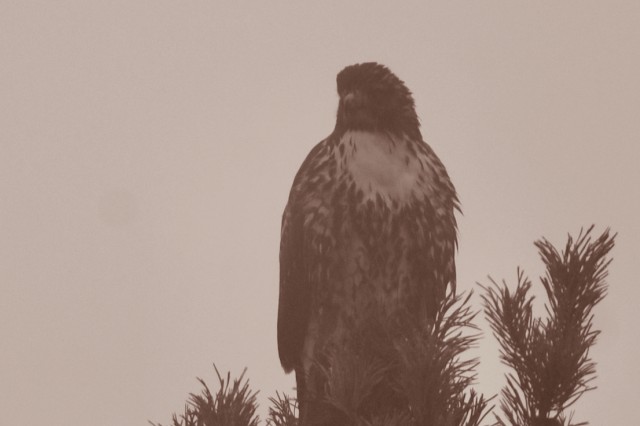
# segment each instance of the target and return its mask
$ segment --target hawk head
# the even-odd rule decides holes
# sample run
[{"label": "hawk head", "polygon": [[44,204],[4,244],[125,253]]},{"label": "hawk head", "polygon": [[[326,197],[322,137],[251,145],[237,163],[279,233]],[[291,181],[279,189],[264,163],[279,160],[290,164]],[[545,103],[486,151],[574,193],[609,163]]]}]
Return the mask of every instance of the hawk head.
[{"label": "hawk head", "polygon": [[343,69],[337,76],[337,89],[340,98],[336,124],[336,132],[341,133],[348,130],[379,131],[397,133],[406,133],[413,136],[419,136],[419,121],[416,114],[414,101],[410,91],[400,79],[385,66],[374,62],[369,62],[349,66]]}]

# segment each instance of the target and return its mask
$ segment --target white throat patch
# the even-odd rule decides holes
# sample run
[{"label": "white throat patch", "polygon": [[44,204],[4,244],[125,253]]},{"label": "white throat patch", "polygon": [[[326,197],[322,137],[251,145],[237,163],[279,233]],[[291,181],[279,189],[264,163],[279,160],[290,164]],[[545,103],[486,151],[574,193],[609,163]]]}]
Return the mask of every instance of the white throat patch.
[{"label": "white throat patch", "polygon": [[342,137],[335,152],[339,163],[339,167],[346,169],[353,180],[357,188],[363,192],[365,202],[369,199],[374,201],[380,197],[389,208],[395,203],[403,205],[416,198],[424,199],[428,192],[428,183],[431,172],[428,157],[409,148],[410,141],[403,137],[395,137],[385,134],[360,131],[348,131]]}]

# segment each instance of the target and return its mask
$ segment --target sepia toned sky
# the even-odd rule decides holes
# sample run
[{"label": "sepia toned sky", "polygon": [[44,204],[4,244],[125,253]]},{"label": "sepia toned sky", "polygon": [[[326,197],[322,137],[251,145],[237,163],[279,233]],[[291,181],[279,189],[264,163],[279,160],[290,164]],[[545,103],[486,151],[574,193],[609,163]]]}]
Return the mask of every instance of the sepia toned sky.
[{"label": "sepia toned sky", "polygon": [[[458,287],[466,292],[490,276],[514,283],[518,264],[535,280],[543,272],[533,242],[544,235],[559,245],[583,226],[595,224],[598,233],[609,227],[619,233],[609,273],[610,293],[595,312],[595,327],[603,331],[591,355],[598,364],[597,389],[579,400],[574,418],[596,425],[632,425],[637,417],[640,346],[637,337],[640,292],[635,267],[640,259],[640,58],[640,4],[636,1],[418,1],[392,5],[387,2],[243,2],[108,1],[29,1],[0,3],[0,410],[3,424],[120,426],[169,421],[172,412],[181,410],[189,392],[199,392],[198,376],[215,387],[214,361],[220,370],[240,374],[246,365],[253,389],[260,389],[261,417],[274,390],[291,392],[295,380],[280,369],[275,334],[278,288],[278,249],[281,216],[295,172],[309,150],[332,131],[337,107],[335,76],[347,64],[375,60],[388,66],[413,90],[424,137],[443,160],[460,195],[464,215],[459,217]],[[490,396],[505,383],[494,338],[487,332],[474,353],[482,358],[478,389]]]}]

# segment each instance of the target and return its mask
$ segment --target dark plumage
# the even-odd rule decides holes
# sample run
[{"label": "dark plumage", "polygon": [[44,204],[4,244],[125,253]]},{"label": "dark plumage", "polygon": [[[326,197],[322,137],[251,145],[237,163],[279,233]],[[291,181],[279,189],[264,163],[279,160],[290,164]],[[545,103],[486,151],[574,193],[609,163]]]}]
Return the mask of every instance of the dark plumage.
[{"label": "dark plumage", "polygon": [[278,321],[278,347],[282,367],[288,372],[295,369],[298,383],[298,397],[304,409],[307,386],[305,379],[314,360],[330,345],[338,345],[372,307],[391,315],[403,309],[416,319],[432,319],[448,285],[455,289],[455,267],[456,225],[454,210],[458,208],[456,192],[443,165],[430,147],[422,140],[412,95],[403,82],[384,66],[376,63],[363,63],[347,67],[337,75],[337,87],[340,98],[335,129],[328,137],[313,148],[297,173],[283,217],[280,253],[280,291]]}]

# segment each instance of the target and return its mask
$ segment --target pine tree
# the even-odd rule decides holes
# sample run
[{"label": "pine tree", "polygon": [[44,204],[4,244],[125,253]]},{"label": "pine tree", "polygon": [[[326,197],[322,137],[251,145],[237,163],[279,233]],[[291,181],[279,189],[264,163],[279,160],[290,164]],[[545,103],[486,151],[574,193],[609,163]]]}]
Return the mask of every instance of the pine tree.
[{"label": "pine tree", "polygon": [[[477,313],[470,308],[471,292],[467,296],[448,294],[431,324],[418,324],[408,315],[389,317],[375,312],[354,331],[347,344],[329,348],[314,365],[321,380],[322,398],[315,401],[316,412],[311,416],[312,424],[338,426],[480,426],[492,409],[491,400],[473,390],[478,360],[465,358],[464,354],[478,342],[479,334],[473,321]],[[594,388],[595,364],[588,354],[599,333],[593,326],[593,308],[605,297],[607,270],[611,260],[607,257],[614,245],[614,238],[608,230],[594,240],[590,239],[593,226],[574,239],[570,235],[562,253],[545,239],[535,242],[547,272],[540,280],[548,299],[545,318],[534,318],[530,281],[518,268],[516,289],[511,291],[505,283],[499,284],[492,280],[481,295],[486,316],[501,348],[501,360],[510,370],[501,393],[500,413],[495,415],[495,426],[580,426],[588,423],[572,423],[572,414],[567,411],[581,395]],[[258,426],[256,392],[251,391],[244,372],[232,384],[230,372],[223,378],[216,368],[220,389],[213,395],[203,380],[198,379],[203,387],[201,394],[191,394],[183,414],[173,416],[172,426]],[[266,426],[298,426],[296,400],[284,394],[277,393],[271,399]]]}]

